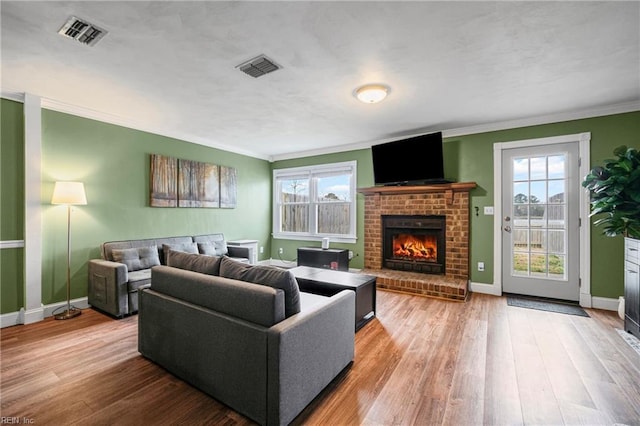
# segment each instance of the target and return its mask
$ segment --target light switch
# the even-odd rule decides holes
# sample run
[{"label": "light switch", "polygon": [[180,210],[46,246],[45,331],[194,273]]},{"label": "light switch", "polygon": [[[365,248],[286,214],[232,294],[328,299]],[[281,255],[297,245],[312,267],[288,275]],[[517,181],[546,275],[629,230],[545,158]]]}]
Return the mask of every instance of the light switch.
[{"label": "light switch", "polygon": [[484,206],[484,215],[494,215],[494,210],[493,206]]}]

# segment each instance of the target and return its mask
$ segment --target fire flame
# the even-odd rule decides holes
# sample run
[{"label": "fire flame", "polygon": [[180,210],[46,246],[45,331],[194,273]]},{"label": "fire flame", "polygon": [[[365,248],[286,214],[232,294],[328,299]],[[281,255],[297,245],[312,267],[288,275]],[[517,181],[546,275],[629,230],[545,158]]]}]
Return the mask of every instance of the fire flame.
[{"label": "fire flame", "polygon": [[430,261],[435,262],[437,261],[437,241],[435,236],[431,235],[420,235],[400,234],[393,237],[393,253],[394,257],[410,260]]}]

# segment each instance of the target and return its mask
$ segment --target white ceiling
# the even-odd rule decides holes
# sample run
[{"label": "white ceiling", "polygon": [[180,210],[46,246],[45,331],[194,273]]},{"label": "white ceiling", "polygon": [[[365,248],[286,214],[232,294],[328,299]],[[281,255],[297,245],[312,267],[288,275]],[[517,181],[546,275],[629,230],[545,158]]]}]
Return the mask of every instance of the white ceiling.
[{"label": "white ceiling", "polygon": [[[640,98],[640,2],[305,2],[225,2],[141,1],[119,2],[13,2],[1,1],[2,92],[30,92],[63,110],[80,108],[86,114],[202,144],[268,159],[285,158],[302,152],[339,151],[346,146],[363,146],[400,136],[543,116],[552,116],[639,102]],[[91,48],[56,33],[71,14],[110,31],[107,36]],[[264,53],[284,68],[257,79],[240,72],[235,66]],[[362,104],[353,97],[353,90],[364,83],[384,83],[392,88],[387,99],[378,104]]]}]

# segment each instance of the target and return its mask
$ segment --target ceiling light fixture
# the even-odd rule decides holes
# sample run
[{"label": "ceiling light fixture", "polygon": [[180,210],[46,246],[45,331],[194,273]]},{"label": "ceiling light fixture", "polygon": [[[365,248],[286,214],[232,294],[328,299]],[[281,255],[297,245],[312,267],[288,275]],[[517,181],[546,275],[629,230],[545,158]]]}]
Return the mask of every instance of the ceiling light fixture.
[{"label": "ceiling light fixture", "polygon": [[364,103],[377,103],[383,100],[387,96],[389,89],[388,87],[380,84],[368,84],[370,85],[365,85],[355,90],[354,94],[357,99]]}]

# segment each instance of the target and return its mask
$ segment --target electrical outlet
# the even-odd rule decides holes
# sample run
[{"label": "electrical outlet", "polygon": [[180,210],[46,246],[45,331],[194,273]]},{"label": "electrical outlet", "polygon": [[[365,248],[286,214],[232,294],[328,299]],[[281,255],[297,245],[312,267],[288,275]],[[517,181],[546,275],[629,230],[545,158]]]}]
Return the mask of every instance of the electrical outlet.
[{"label": "electrical outlet", "polygon": [[485,270],[485,266],[484,262],[478,262],[477,267],[478,271],[483,271]]},{"label": "electrical outlet", "polygon": [[353,259],[354,255],[354,252],[350,250],[349,249],[348,256],[349,260]]},{"label": "electrical outlet", "polygon": [[284,249],[283,248],[279,248],[278,250],[278,254],[282,255],[284,253]]},{"label": "electrical outlet", "polygon": [[259,251],[260,254],[264,253],[264,247],[262,246],[260,246]]}]

